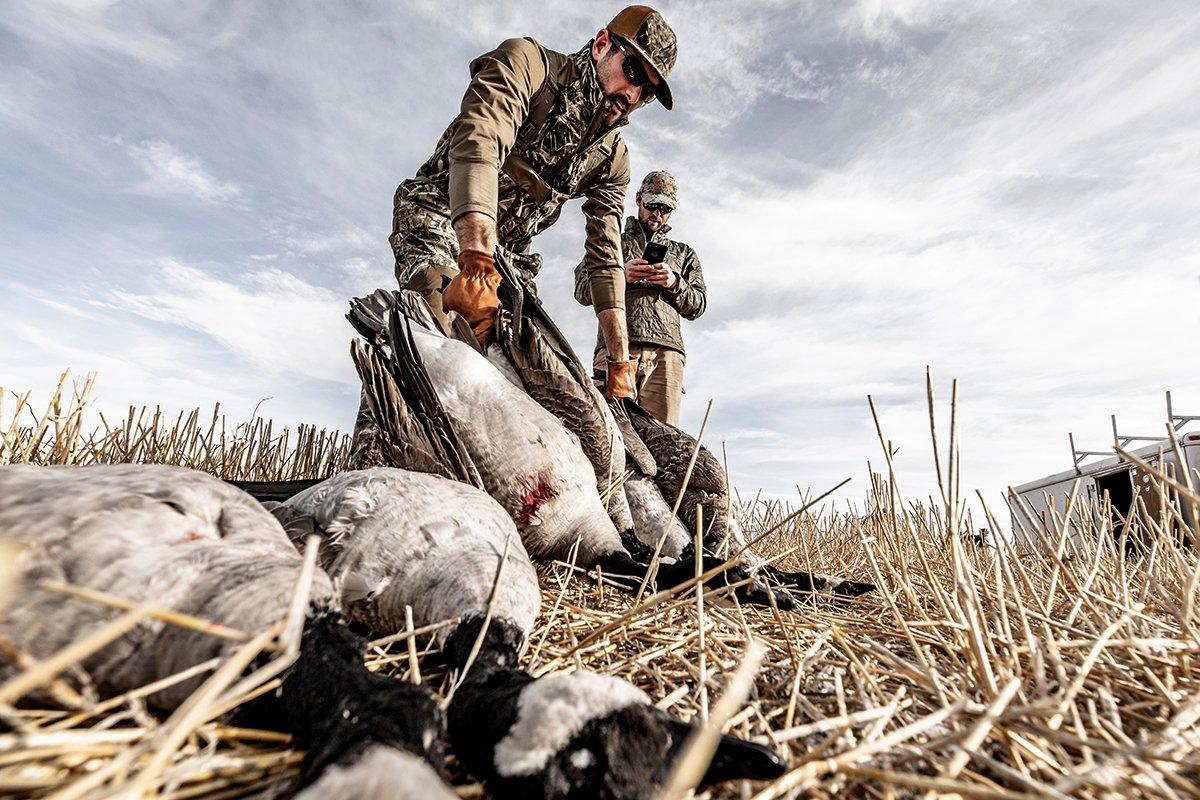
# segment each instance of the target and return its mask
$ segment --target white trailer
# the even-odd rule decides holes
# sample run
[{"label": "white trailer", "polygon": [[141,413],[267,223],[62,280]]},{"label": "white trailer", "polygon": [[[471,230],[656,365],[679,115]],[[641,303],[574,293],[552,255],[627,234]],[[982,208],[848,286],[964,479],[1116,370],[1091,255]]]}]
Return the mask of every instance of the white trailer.
[{"label": "white trailer", "polygon": [[[1184,483],[1184,472],[1191,475],[1194,483],[1200,483],[1195,470],[1200,467],[1200,432],[1182,433],[1181,429],[1200,416],[1174,415],[1170,392],[1167,392],[1167,416],[1176,433],[1182,464],[1169,437],[1127,436],[1118,433],[1116,419],[1112,416],[1114,452],[1076,450],[1073,434],[1069,434],[1074,465],[1071,469],[1017,486],[1008,499],[1012,520],[1013,536],[1018,544],[1032,545],[1029,536],[1037,530],[1058,530],[1058,520],[1063,520],[1073,490],[1078,495],[1069,525],[1073,536],[1077,530],[1081,513],[1093,513],[1102,507],[1101,501],[1106,495],[1111,502],[1113,529],[1118,531],[1132,512],[1136,511],[1138,498],[1156,517],[1161,499],[1156,493],[1158,484],[1141,467],[1116,452],[1117,447]],[[1181,503],[1180,507],[1185,520],[1194,528],[1189,503]],[[1134,442],[1145,443],[1135,449],[1129,449]]]}]

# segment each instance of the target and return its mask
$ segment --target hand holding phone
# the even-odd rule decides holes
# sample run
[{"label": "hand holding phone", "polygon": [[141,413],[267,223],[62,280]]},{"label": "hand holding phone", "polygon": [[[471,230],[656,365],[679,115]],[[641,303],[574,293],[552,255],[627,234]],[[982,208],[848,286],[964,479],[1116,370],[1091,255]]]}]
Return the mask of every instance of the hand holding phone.
[{"label": "hand holding phone", "polygon": [[627,283],[633,284],[638,283],[643,283],[653,273],[653,268],[644,259],[638,258],[632,258],[625,263],[624,268]]}]

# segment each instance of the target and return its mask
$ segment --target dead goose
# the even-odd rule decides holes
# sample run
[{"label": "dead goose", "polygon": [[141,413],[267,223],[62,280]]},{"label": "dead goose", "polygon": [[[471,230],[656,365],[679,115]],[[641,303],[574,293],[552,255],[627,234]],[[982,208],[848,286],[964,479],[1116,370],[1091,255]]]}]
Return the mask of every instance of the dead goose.
[{"label": "dead goose", "polygon": [[[537,559],[565,558],[578,539],[580,562],[588,565],[622,550],[621,538],[604,508],[597,491],[594,472],[574,436],[558,420],[502,374],[473,347],[422,326],[410,308],[424,304],[417,295],[401,291],[398,308],[391,308],[385,345],[376,342],[370,354],[356,341],[354,359],[363,379],[368,405],[385,439],[393,449],[433,450],[423,444],[422,434],[452,440],[469,455],[468,465],[444,465],[436,471],[459,479],[473,469],[483,487],[514,519],[529,555]],[[404,406],[423,424],[420,430],[395,425],[394,418],[405,418],[394,409]],[[435,472],[404,458],[394,458],[392,465]]]},{"label": "dead goose", "polygon": [[[514,518],[527,552],[535,559],[569,560],[578,540],[577,564],[584,567],[600,566],[606,574],[642,577],[652,552],[630,530],[618,533],[604,510],[594,484],[594,474],[576,439],[556,418],[500,373],[476,348],[418,325],[424,315],[411,309],[425,302],[412,292],[376,293],[367,301],[354,301],[349,318],[370,343],[355,342],[351,349],[364,386],[365,406],[373,416],[381,453],[390,453],[392,466],[422,470],[428,453],[439,462],[432,472],[479,484]],[[694,577],[694,564],[666,564],[657,574],[660,586],[675,585]],[[760,586],[737,590],[746,602],[768,602]],[[711,579],[712,583],[741,581],[735,570]],[[465,464],[442,459],[442,452],[450,456],[466,453]],[[705,570],[719,563],[709,557]]]},{"label": "dead goose", "polygon": [[640,542],[651,549],[657,546],[659,538],[666,534],[661,550],[661,555],[676,560],[694,539],[676,515],[653,480],[639,471],[633,471],[632,475],[625,481],[624,486],[634,524],[634,529]]},{"label": "dead goose", "polygon": [[[497,343],[488,348],[484,357],[511,383],[554,415],[576,438],[576,442],[592,466],[597,493],[607,497],[604,506],[616,529],[624,536],[632,535],[632,518],[623,490],[608,491],[610,486],[621,474],[624,458],[621,435],[609,407],[592,385],[564,368],[571,358],[560,355],[561,348],[570,346],[537,324],[538,316],[522,314],[520,308],[541,309],[533,298],[507,288],[502,291],[507,307],[517,309],[517,314],[504,313],[497,322]],[[348,319],[369,342],[385,331],[387,314],[394,304],[401,308],[404,315],[424,329],[439,334],[443,333],[419,297],[381,290],[352,302]],[[356,428],[355,453],[377,450],[378,428],[361,415],[369,413],[364,402]],[[455,315],[450,337],[480,351],[474,333]],[[391,458],[357,458],[351,462],[354,468],[391,464],[414,469],[423,468],[413,462]],[[545,325],[553,328],[547,317]]]},{"label": "dead goose", "polygon": [[[466,675],[449,706],[448,729],[451,745],[468,771],[487,782],[490,795],[499,798],[655,798],[690,727],[653,707],[645,694],[622,680],[585,671],[536,679],[516,666],[529,638],[540,600],[536,577],[512,521],[495,501],[477,489],[432,475],[380,468],[340,474],[294,497],[272,510],[298,542],[313,531],[323,538],[319,561],[356,596],[346,598],[347,614],[383,635],[404,629],[404,606],[411,606],[416,626],[457,618],[461,621],[439,633],[449,665]],[[705,779],[710,783],[733,778],[774,778],[784,767],[772,750],[726,736]],[[506,548],[509,554],[502,574],[497,571]],[[489,596],[498,573],[497,592],[489,605]]]},{"label": "dead goose", "polygon": [[424,473],[391,468],[375,468],[338,474],[270,509],[297,546],[313,532],[322,538],[318,561],[340,587],[346,615],[376,631],[395,632],[404,628],[406,604],[420,625],[485,612],[503,552],[509,551],[495,602],[513,624],[524,630],[531,629],[541,601],[537,578],[510,515],[486,493],[464,483]]},{"label": "dead goose", "polygon": [[[256,634],[285,616],[302,561],[276,520],[249,496],[211,477],[182,468],[148,465],[41,467],[17,465],[0,468],[0,532],[26,546],[20,585],[0,622],[0,634],[36,658],[46,658],[116,615],[111,609],[49,591],[40,584],[47,578],[111,593],[133,602],[148,601]],[[422,759],[436,761],[439,715],[430,693],[421,688],[372,674],[363,667],[363,645],[333,608],[333,587],[320,570],[314,577],[299,657],[284,675],[281,687],[242,710],[254,720],[292,732],[308,749],[301,776],[304,783],[319,779],[326,768],[337,767],[340,786],[354,785],[366,778],[363,771],[387,766],[391,782],[422,776],[422,796],[453,797]],[[131,690],[232,651],[239,645],[200,632],[151,622],[138,627],[81,663],[99,688],[109,695]],[[162,709],[173,709],[193,691],[202,677],[157,692],[149,700]]]}]

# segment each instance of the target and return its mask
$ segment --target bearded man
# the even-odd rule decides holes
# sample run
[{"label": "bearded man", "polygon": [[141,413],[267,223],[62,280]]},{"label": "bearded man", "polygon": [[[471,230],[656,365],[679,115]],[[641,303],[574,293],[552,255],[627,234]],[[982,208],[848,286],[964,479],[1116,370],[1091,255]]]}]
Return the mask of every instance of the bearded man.
[{"label": "bearded man", "polygon": [[634,111],[658,100],[668,110],[673,104],[667,78],[677,58],[676,36],[657,11],[641,5],[626,7],[582,49],[570,55],[552,51],[530,38],[510,39],[470,63],[471,79],[458,114],[415,177],[400,184],[395,195],[392,241],[399,285],[422,293],[443,325],[453,311],[469,322],[482,345],[489,343],[500,304],[497,294],[500,278],[493,260],[497,247],[502,248],[523,279],[531,283],[541,264],[541,256],[530,253],[531,239],[558,220],[564,201],[582,197],[586,226],[584,269],[607,354],[606,397],[634,397],[637,361],[630,358],[625,309],[625,274],[621,252],[621,216],[630,173],[628,151],[619,131]]}]

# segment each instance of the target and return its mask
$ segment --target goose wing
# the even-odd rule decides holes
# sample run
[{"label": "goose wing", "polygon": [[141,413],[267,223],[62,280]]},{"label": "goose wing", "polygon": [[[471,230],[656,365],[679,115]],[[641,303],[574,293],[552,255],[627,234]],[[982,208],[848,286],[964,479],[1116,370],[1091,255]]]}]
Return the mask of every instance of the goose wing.
[{"label": "goose wing", "polygon": [[443,476],[482,488],[483,483],[475,466],[438,397],[413,340],[411,325],[433,323],[423,301],[413,292],[392,293],[380,290],[368,297],[355,300],[347,317],[355,328],[366,340],[352,342],[352,356],[363,385],[364,413],[369,414],[378,440],[375,445],[385,461],[391,466]]},{"label": "goose wing", "polygon": [[365,297],[355,298],[350,301],[350,311],[346,314],[346,318],[360,335],[368,341],[386,342],[387,337],[389,313],[396,308],[402,315],[432,331],[441,332],[428,306],[420,295],[411,291],[393,291],[379,289]]},{"label": "goose wing", "polygon": [[[656,481],[666,494],[673,497],[681,488],[688,464],[699,443],[696,439],[678,428],[656,419],[634,402],[627,400],[622,403],[633,429],[637,433],[657,465]],[[727,484],[725,473],[719,462],[707,448],[700,446],[695,465],[688,481],[688,487],[712,493],[727,493]]]}]

